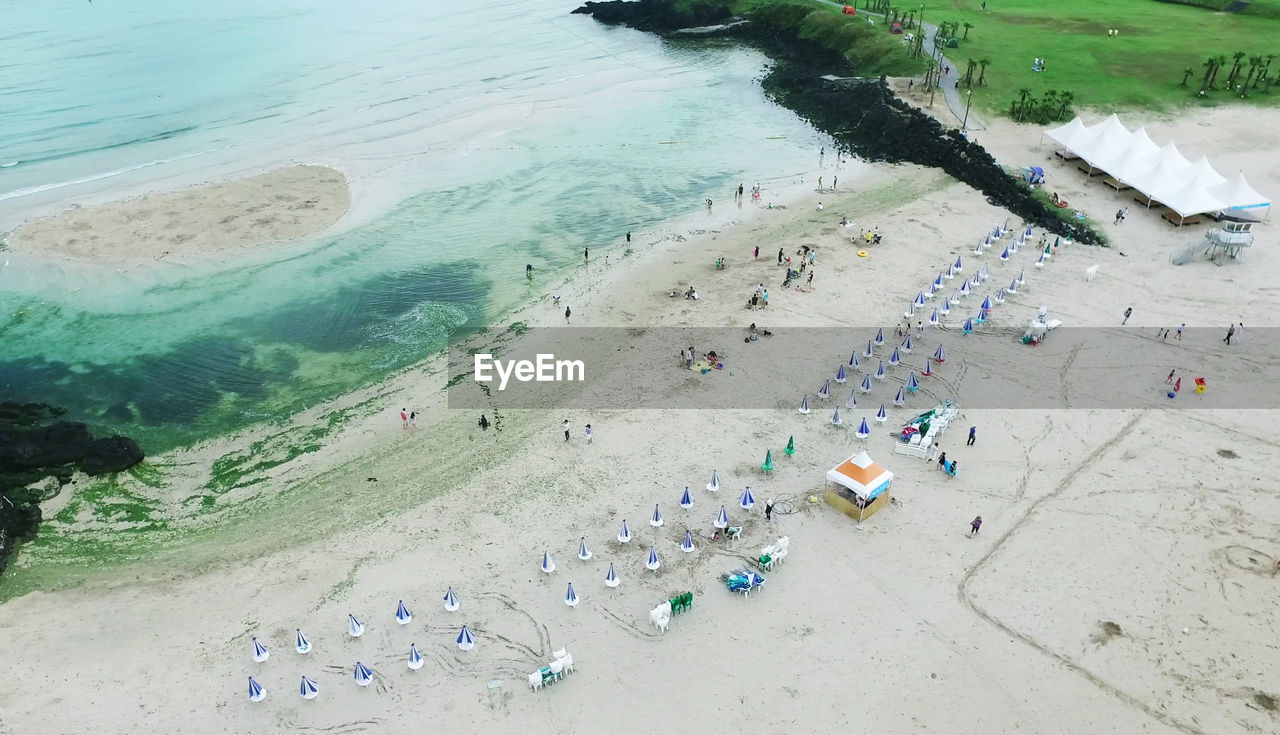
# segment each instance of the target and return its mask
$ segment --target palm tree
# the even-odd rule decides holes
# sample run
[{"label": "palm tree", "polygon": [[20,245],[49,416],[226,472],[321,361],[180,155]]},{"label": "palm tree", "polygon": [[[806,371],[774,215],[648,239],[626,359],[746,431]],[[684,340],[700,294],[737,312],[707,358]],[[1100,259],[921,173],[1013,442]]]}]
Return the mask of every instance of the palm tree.
[{"label": "palm tree", "polygon": [[1211,77],[1215,71],[1217,60],[1215,57],[1209,57],[1202,65],[1205,69],[1205,74],[1202,80],[1200,92],[1203,93],[1209,86]]},{"label": "palm tree", "polygon": [[1074,99],[1073,93],[1069,91],[1063,91],[1059,97],[1059,105],[1058,118],[1063,119],[1066,117],[1069,110]]},{"label": "palm tree", "polygon": [[985,70],[990,63],[990,59],[982,58],[977,62],[980,67],[980,77],[978,81],[978,86],[983,86],[985,82]]},{"label": "palm tree", "polygon": [[977,66],[977,62],[970,58],[967,62],[967,68],[964,80],[966,86],[971,88],[973,86],[972,81],[972,76],[973,72]]},{"label": "palm tree", "polygon": [[917,10],[913,9],[907,15],[906,21],[904,22],[904,26],[908,28],[912,28]]},{"label": "palm tree", "polygon": [[1195,72],[1193,67],[1188,66],[1184,70],[1184,75],[1180,86],[1186,86],[1189,79]]},{"label": "palm tree", "polygon": [[1037,107],[1040,117],[1041,124],[1049,122],[1057,108],[1058,94],[1056,90],[1047,90],[1043,95]]},{"label": "palm tree", "polygon": [[1020,98],[1016,104],[1018,111],[1018,113],[1015,118],[1020,122],[1025,117],[1028,99],[1032,93],[1029,88],[1024,87],[1017,90]]},{"label": "palm tree", "polygon": [[969,30],[970,30],[974,27],[972,23],[968,22],[963,22],[964,30],[963,40],[967,40]]},{"label": "palm tree", "polygon": [[1249,89],[1256,73],[1263,64],[1264,60],[1262,56],[1258,55],[1248,57],[1249,68],[1247,76],[1242,88],[1242,92]]},{"label": "palm tree", "polygon": [[1216,83],[1216,77],[1219,70],[1227,64],[1227,59],[1226,55],[1221,55],[1220,53],[1216,60],[1214,71],[1210,81],[1210,88],[1214,87]]},{"label": "palm tree", "polygon": [[1246,53],[1242,51],[1233,52],[1232,58],[1234,63],[1227,79],[1226,86],[1232,88],[1241,69],[1241,62],[1246,57]]}]

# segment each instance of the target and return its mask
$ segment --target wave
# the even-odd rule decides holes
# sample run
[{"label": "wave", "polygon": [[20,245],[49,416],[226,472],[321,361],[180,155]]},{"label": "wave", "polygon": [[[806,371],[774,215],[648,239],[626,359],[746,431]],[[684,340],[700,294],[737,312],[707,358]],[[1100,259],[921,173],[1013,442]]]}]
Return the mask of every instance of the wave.
[{"label": "wave", "polygon": [[[133,145],[137,145],[167,140],[198,129],[199,126],[192,125],[160,132],[124,141],[115,142],[93,147],[70,150],[19,160],[15,163],[25,165],[60,160],[80,155],[113,150]],[[80,123],[64,127],[78,127],[94,123]],[[8,197],[0,196],[2,200]]]},{"label": "wave", "polygon": [[34,186],[0,194],[0,201],[15,199],[39,193],[110,178],[150,167],[188,159],[208,154],[213,150],[208,150],[176,157],[157,159],[143,163],[73,179]]}]

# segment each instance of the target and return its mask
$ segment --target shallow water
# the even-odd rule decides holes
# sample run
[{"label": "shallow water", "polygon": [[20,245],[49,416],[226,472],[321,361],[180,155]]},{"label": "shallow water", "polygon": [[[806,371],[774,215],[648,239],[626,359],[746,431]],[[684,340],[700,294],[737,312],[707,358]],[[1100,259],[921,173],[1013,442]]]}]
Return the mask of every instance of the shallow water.
[{"label": "shallow water", "polygon": [[[452,327],[475,326],[541,294],[581,262],[584,245],[601,255],[621,251],[624,231],[656,228],[696,209],[704,197],[723,199],[739,180],[793,180],[827,141],[791,113],[767,101],[756,84],[765,60],[749,50],[694,48],[567,14],[578,2],[457,4],[437,0],[364,4],[286,0],[268,8],[245,0],[180,6],[158,1],[48,5],[4,1],[6,60],[0,67],[0,222],[9,227],[35,211],[298,161],[329,163],[347,171],[353,182],[353,223],[338,234],[202,264],[72,265],[0,252],[0,397],[66,405],[77,418],[138,436],[153,451],[288,414],[402,368],[442,347]],[[538,268],[533,282],[523,277],[526,262]]]}]

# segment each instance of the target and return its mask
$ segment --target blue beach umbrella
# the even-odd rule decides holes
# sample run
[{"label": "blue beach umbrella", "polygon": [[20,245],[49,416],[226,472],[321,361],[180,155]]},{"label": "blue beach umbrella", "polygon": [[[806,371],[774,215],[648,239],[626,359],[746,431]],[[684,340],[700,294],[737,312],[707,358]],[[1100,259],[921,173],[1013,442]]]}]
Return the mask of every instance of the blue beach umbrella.
[{"label": "blue beach umbrella", "polygon": [[315,682],[302,674],[299,691],[301,697],[306,700],[314,699],[318,694],[318,688]]},{"label": "blue beach umbrella", "polygon": [[695,550],[690,531],[686,530],[686,533],[680,547],[683,552],[690,553]]},{"label": "blue beach umbrella", "polygon": [[553,573],[556,567],[550,556],[548,551],[544,551],[544,556],[540,566],[541,571],[544,573],[549,574]]},{"label": "blue beach umbrella", "polygon": [[816,394],[818,398],[826,399],[830,397],[830,380],[826,380],[823,385]]},{"label": "blue beach umbrella", "polygon": [[918,296],[913,300],[913,305],[917,307],[924,306],[926,301],[923,290],[916,295]]},{"label": "blue beach umbrella", "polygon": [[870,434],[869,425],[868,427],[867,421],[864,417],[855,433],[856,438],[861,439],[866,439]]},{"label": "blue beach umbrella", "polygon": [[625,519],[622,522],[620,531],[617,537],[618,543],[629,543],[632,537],[630,530]]},{"label": "blue beach umbrella", "polygon": [[253,653],[252,657],[254,662],[262,663],[268,660],[270,654],[264,645],[259,642],[258,638],[255,637],[252,639]]},{"label": "blue beach umbrella", "polygon": [[971,290],[967,279],[960,288],[959,292],[962,297],[969,295]]},{"label": "blue beach umbrella", "polygon": [[929,320],[929,324],[932,326],[938,326],[940,323],[940,314],[939,309],[935,308],[932,313]]},{"label": "blue beach umbrella", "polygon": [[1005,290],[1002,286],[997,293],[993,303],[1001,304],[1004,302]]},{"label": "blue beach umbrella", "polygon": [[620,581],[613,564],[611,561],[610,566],[604,581],[605,585],[611,588],[619,587]]},{"label": "blue beach umbrella", "polygon": [[744,490],[740,498],[740,506],[745,510],[750,510],[755,506],[755,501],[748,485]]},{"label": "blue beach umbrella", "polygon": [[[877,380],[884,380],[886,376],[885,366],[883,361],[879,361],[876,373],[874,375]],[[868,378],[864,378],[863,385],[864,393],[871,393],[871,385]]]},{"label": "blue beach umbrella", "polygon": [[688,486],[685,486],[684,492],[680,501],[680,506],[686,510],[692,507],[694,502],[692,499]]},{"label": "blue beach umbrella", "polygon": [[943,286],[943,277],[942,273],[940,273],[935,279],[932,286],[936,289],[941,289]]},{"label": "blue beach umbrella", "polygon": [[904,353],[911,353],[913,346],[913,342],[910,334],[907,334],[904,339],[901,348]]},{"label": "blue beach umbrella", "polygon": [[875,420],[879,423],[884,423],[887,419],[887,412],[884,404],[882,404],[875,416]]},{"label": "blue beach umbrella", "polygon": [[579,599],[573,587],[572,582],[569,582],[564,601],[567,606],[571,607],[575,607],[579,604]]},{"label": "blue beach umbrella", "polygon": [[989,311],[992,307],[990,297],[984,298],[984,299],[980,308],[985,311]]},{"label": "blue beach umbrella", "polygon": [[425,663],[416,647],[416,644],[411,643],[410,651],[408,656],[407,665],[410,670],[418,670],[422,668]]},{"label": "blue beach umbrella", "polygon": [[906,398],[906,394],[901,386],[895,395],[893,399],[893,404],[900,407],[905,404]]},{"label": "blue beach umbrella", "polygon": [[311,646],[307,638],[300,629],[296,629],[295,651],[300,654],[306,654],[310,652]]},{"label": "blue beach umbrella", "polygon": [[360,662],[358,660],[353,671],[355,681],[358,685],[363,687],[368,685],[373,679],[371,670]]},{"label": "blue beach umbrella", "polygon": [[840,415],[839,407],[837,406],[832,417],[831,422],[835,425],[842,425],[843,421]]},{"label": "blue beach umbrella", "polygon": [[728,525],[728,518],[726,508],[722,505],[716,519],[713,524],[717,529],[725,529]]},{"label": "blue beach umbrella", "polygon": [[1019,274],[1015,282],[1020,286],[1025,285],[1025,269],[1021,269]]},{"label": "blue beach umbrella", "polygon": [[939,345],[933,356],[933,360],[936,362],[941,363],[945,362],[945,352],[943,346]]},{"label": "blue beach umbrella", "polygon": [[981,279],[978,274],[974,273],[976,274],[971,278],[970,283],[971,288],[977,288],[981,283]]},{"label": "blue beach umbrella", "polygon": [[580,537],[580,548],[578,556],[580,560],[586,561],[591,559],[593,555],[585,543],[585,537]]},{"label": "blue beach umbrella", "polygon": [[651,546],[646,563],[646,568],[652,571],[657,571],[661,566],[660,561],[656,552],[656,548]]},{"label": "blue beach umbrella", "polygon": [[883,328],[879,329],[875,338],[874,339],[874,344],[877,346],[883,345],[885,340],[884,339]]},{"label": "blue beach umbrella", "polygon": [[944,279],[949,280],[953,279],[955,275],[955,271],[954,266],[949,266],[944,273]]},{"label": "blue beach umbrella", "polygon": [[940,309],[940,315],[944,316],[949,314],[951,308],[949,299],[944,299],[941,304]]},{"label": "blue beach umbrella", "polygon": [[1008,261],[1010,258],[1010,253],[1007,247],[1001,252],[1003,253],[999,256],[1001,261]]},{"label": "blue beach umbrella", "polygon": [[720,488],[721,482],[717,471],[713,469],[709,483],[706,485],[706,489],[711,492],[717,492]]},{"label": "blue beach umbrella", "polygon": [[983,247],[982,243],[978,243],[975,247],[972,252],[976,256],[980,256],[983,251]]},{"label": "blue beach umbrella", "polygon": [[349,614],[349,635],[353,638],[357,638],[364,634],[365,626],[353,615]]},{"label": "blue beach umbrella", "polygon": [[458,648],[463,651],[468,651],[474,648],[475,640],[471,632],[467,626],[463,625],[456,641]]},{"label": "blue beach umbrella", "polygon": [[863,355],[868,358],[872,357],[874,353],[873,344],[871,341],[868,341],[866,350],[864,351]]},{"label": "blue beach umbrella", "polygon": [[405,625],[411,622],[412,616],[410,612],[404,604],[402,599],[398,603],[395,615],[397,622],[401,625]]},{"label": "blue beach umbrella", "polygon": [[931,283],[927,289],[923,292],[925,299],[930,299],[936,295],[938,288]]},{"label": "blue beach umbrella", "polygon": [[919,384],[915,373],[911,372],[905,385],[907,391],[912,392],[918,390]]},{"label": "blue beach umbrella", "polygon": [[890,367],[895,367],[899,364],[901,360],[898,348],[895,348],[893,352],[890,357],[889,362]]},{"label": "blue beach umbrella", "polygon": [[1041,253],[1038,259],[1035,263],[1035,267],[1039,268],[1043,268],[1045,263],[1045,257],[1044,253]]},{"label": "blue beach umbrella", "polygon": [[926,364],[921,374],[922,377],[930,377],[933,375],[931,366],[933,361],[929,358],[926,358]]},{"label": "blue beach umbrella", "polygon": [[656,528],[664,525],[664,521],[660,512],[659,506],[656,504],[650,520],[650,525]]},{"label": "blue beach umbrella", "polygon": [[450,612],[457,611],[460,607],[460,601],[450,585],[443,598],[445,610]]},{"label": "blue beach umbrella", "polygon": [[960,256],[958,256],[953,266],[956,273],[959,273],[963,271],[963,267],[962,260]]},{"label": "blue beach umbrella", "polygon": [[846,408],[853,409],[857,407],[857,403],[855,395],[857,389],[851,389],[850,393],[845,402]]},{"label": "blue beach umbrella", "polygon": [[802,399],[802,401],[797,411],[802,414],[808,414],[810,411],[810,409],[806,394]]},{"label": "blue beach umbrella", "polygon": [[972,318],[968,318],[964,323],[963,328],[963,333],[967,335],[972,333],[973,329],[973,322]]},{"label": "blue beach umbrella", "polygon": [[860,361],[856,353],[851,355],[849,365],[850,368],[856,370],[860,368]]},{"label": "blue beach umbrella", "polygon": [[259,702],[266,698],[267,693],[266,689],[256,682],[252,676],[248,677],[249,699],[253,702]]},{"label": "blue beach umbrella", "polygon": [[1018,283],[1016,279],[1010,283],[1010,285],[1006,291],[1010,294],[1016,294],[1017,292]]},{"label": "blue beach umbrella", "polygon": [[906,318],[914,317],[915,313],[915,306],[914,301],[903,314]]}]

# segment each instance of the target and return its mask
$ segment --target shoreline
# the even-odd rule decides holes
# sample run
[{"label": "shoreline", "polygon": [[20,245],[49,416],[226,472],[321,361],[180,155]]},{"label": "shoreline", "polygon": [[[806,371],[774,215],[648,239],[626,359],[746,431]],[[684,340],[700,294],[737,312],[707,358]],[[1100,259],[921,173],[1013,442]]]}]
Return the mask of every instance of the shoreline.
[{"label": "shoreline", "polygon": [[72,204],[55,212],[30,218],[5,235],[2,243],[7,251],[62,260],[128,262],[143,260],[189,260],[300,241],[331,231],[346,219],[352,204],[352,185],[342,170],[321,164],[294,164],[247,175],[214,180],[175,189],[154,189],[139,196],[86,205]]}]

